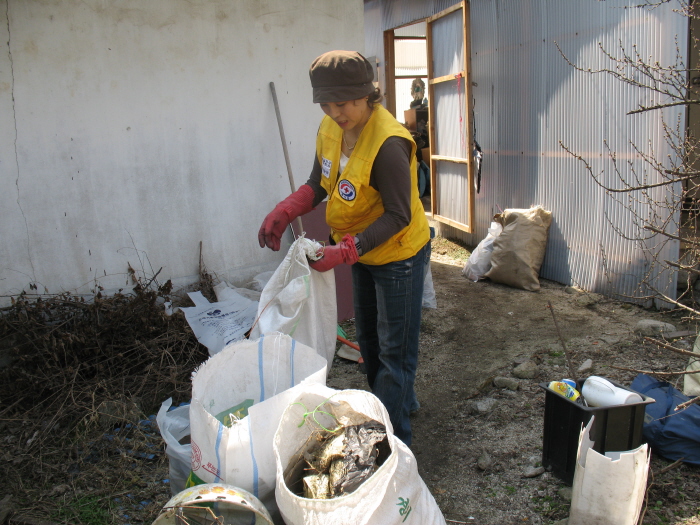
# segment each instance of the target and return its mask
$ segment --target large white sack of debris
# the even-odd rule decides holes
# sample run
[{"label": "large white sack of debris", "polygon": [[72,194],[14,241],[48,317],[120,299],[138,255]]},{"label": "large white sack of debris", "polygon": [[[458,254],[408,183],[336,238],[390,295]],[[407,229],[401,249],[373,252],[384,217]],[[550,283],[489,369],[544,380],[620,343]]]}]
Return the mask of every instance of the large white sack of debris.
[{"label": "large white sack of debris", "polygon": [[[356,390],[337,390],[315,384],[304,386],[300,394],[284,412],[274,439],[274,452],[277,470],[276,502],[282,517],[287,525],[349,525],[366,524],[445,525],[445,520],[436,502],[418,472],[416,460],[410,448],[393,435],[393,429],[386,409],[379,399],[369,392]],[[300,457],[322,429],[335,429],[339,421],[357,425],[369,422],[379,422],[385,427],[389,450],[387,457],[375,471],[352,492],[329,499],[312,499],[299,495],[288,487],[287,482],[294,486],[293,473]]]},{"label": "large white sack of debris", "polygon": [[315,258],[320,245],[314,241],[301,237],[293,243],[284,259],[267,283],[262,291],[258,307],[258,317],[251,331],[250,338],[256,338],[265,333],[278,332],[288,334],[298,341],[314,349],[325,358],[330,369],[335,352],[337,328],[337,309],[334,271],[320,272],[310,269],[309,258]]},{"label": "large white sack of debris", "polygon": [[273,513],[276,470],[273,449],[273,438],[282,414],[289,404],[310,384],[325,385],[327,372],[326,361],[311,348],[298,342],[287,335],[277,333],[265,335],[256,340],[245,340],[231,344],[209,359],[193,373],[190,413],[192,456],[188,486],[206,483],[227,483],[251,492]]}]

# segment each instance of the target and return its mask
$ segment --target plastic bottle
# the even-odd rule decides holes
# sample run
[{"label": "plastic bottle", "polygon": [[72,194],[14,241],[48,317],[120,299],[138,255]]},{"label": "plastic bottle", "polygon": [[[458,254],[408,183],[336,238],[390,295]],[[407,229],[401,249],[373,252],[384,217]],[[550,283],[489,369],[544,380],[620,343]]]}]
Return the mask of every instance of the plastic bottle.
[{"label": "plastic bottle", "polygon": [[553,381],[548,384],[548,388],[572,401],[576,402],[580,396],[580,393],[575,389],[565,382],[561,381]]},{"label": "plastic bottle", "polygon": [[576,381],[575,381],[572,379],[562,379],[561,381],[569,385],[573,388],[576,389],[577,387]]},{"label": "plastic bottle", "polygon": [[590,406],[599,407],[627,404],[641,403],[643,400],[640,394],[614,385],[607,379],[597,376],[590,376],[584,383],[582,387],[582,393],[586,400]]}]

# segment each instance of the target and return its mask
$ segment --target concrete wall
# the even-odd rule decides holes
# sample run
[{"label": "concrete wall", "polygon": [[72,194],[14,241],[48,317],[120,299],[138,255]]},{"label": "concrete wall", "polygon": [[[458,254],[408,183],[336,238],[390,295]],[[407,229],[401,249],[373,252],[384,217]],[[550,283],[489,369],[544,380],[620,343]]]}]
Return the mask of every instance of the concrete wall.
[{"label": "concrete wall", "polygon": [[312,101],[307,69],[314,57],[333,48],[364,50],[362,0],[119,0],[0,0],[0,203],[2,211],[0,235],[0,303],[35,284],[39,293],[86,292],[94,288],[95,279],[109,292],[125,286],[127,264],[148,277],[163,267],[158,280],[172,279],[177,286],[194,281],[198,273],[200,240],[207,269],[239,285],[261,271],[275,268],[284,254],[258,248],[257,232],[263,217],[290,189],[269,83],[275,81],[296,187],[306,181],[313,157],[315,134],[323,112]]}]

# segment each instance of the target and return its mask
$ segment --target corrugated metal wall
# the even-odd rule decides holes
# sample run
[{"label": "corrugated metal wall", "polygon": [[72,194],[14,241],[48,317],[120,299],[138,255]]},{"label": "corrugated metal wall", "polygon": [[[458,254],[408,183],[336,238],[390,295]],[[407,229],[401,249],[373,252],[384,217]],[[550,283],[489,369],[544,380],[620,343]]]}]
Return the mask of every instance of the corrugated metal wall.
[{"label": "corrugated metal wall", "polygon": [[[654,207],[621,193],[616,201],[594,182],[581,163],[565,152],[560,143],[581,155],[605,184],[621,188],[606,146],[616,154],[618,175],[634,184],[636,176],[657,183],[657,178],[631,144],[662,159],[674,154],[664,140],[662,119],[673,125],[686,119],[683,106],[639,115],[626,115],[649,97],[640,90],[604,74],[589,74],[577,71],[561,56],[556,44],[571,61],[587,69],[611,67],[600,46],[619,56],[619,45],[666,65],[674,63],[677,47],[683,57],[687,52],[688,20],[673,11],[673,2],[654,9],[634,8],[639,2],[615,0],[601,1],[521,0],[512,3],[496,0],[475,0],[471,1],[472,91],[475,107],[476,139],[484,150],[481,191],[476,198],[476,230],[471,236],[448,227],[441,227],[442,233],[476,245],[486,234],[492,215],[505,208],[526,208],[540,203],[554,214],[542,276],[559,282],[577,284],[588,290],[637,296],[647,293],[638,286],[644,275],[660,271],[650,263],[649,248],[662,259],[678,260],[678,243],[652,239],[643,246],[624,237],[637,237],[641,219],[665,212],[663,207]],[[382,17],[382,30],[411,22],[444,9],[454,2],[400,2],[375,0]],[[675,298],[675,278],[668,275],[657,275],[657,285]],[[651,196],[659,202],[680,192],[679,188],[657,188]],[[381,46],[381,35],[367,36],[366,43]]]},{"label": "corrugated metal wall", "polygon": [[[664,142],[661,117],[671,124],[684,117],[683,107],[636,115],[626,115],[649,97],[638,89],[604,74],[589,74],[575,70],[562,56],[557,47],[574,63],[594,70],[613,66],[601,51],[600,47],[620,56],[620,44],[631,53],[634,45],[642,58],[652,57],[662,64],[673,64],[676,52],[675,36],[682,54],[687,48],[687,19],[673,12],[673,4],[654,9],[627,8],[636,2],[582,0],[573,3],[554,0],[522,0],[518,2],[479,0],[471,3],[472,76],[475,105],[476,139],[484,150],[482,190],[477,199],[477,230],[468,241],[473,245],[484,237],[491,217],[502,208],[522,208],[540,204],[554,213],[547,252],[541,271],[543,277],[564,283],[575,283],[589,290],[638,296],[649,292],[637,288],[645,273],[659,271],[650,264],[649,248],[660,252],[659,258],[677,260],[678,243],[653,240],[645,246],[625,238],[639,236],[640,218],[666,212],[661,208],[653,209],[623,193],[617,201],[596,185],[581,163],[565,152],[560,144],[581,155],[606,185],[621,187],[604,143],[616,154],[621,177],[634,184],[636,174],[647,173],[647,182],[658,182],[631,144],[662,159],[673,154]],[[675,297],[675,283],[670,275],[657,276],[657,285]],[[663,202],[667,188],[658,188],[651,197]]]}]

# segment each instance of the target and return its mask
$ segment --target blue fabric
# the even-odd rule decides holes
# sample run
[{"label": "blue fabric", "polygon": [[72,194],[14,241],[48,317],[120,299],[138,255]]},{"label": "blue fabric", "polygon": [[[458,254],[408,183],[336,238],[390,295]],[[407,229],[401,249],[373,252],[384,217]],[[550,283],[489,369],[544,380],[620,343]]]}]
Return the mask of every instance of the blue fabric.
[{"label": "blue fabric", "polygon": [[386,407],[396,436],[407,445],[411,445],[411,428],[409,414],[418,407],[414,386],[418,357],[419,338],[425,270],[430,259],[431,248],[429,241],[416,255],[405,260],[379,265],[369,265],[357,263],[352,266],[352,273],[356,334],[366,368],[368,383],[372,391]]},{"label": "blue fabric", "polygon": [[644,374],[639,374],[634,380],[630,387],[639,393],[653,398],[655,402],[646,406],[643,428],[643,435],[653,450],[663,457],[672,460],[677,460],[683,458],[684,463],[700,466],[700,406],[694,404],[681,411],[674,411],[676,406],[690,399],[667,382],[659,381]]}]

